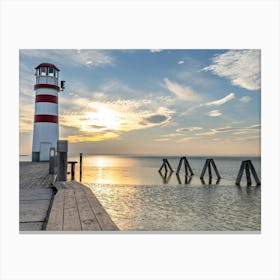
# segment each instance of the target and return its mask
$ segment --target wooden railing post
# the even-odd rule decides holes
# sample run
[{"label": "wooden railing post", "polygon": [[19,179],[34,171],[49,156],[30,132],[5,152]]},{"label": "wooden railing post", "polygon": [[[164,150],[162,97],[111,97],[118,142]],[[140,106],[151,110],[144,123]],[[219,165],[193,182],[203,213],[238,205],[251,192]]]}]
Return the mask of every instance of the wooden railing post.
[{"label": "wooden railing post", "polygon": [[50,147],[49,162],[49,173],[50,175],[54,175],[55,173],[55,149],[53,146],[51,149]]},{"label": "wooden railing post", "polygon": [[58,140],[57,143],[57,158],[58,162],[57,173],[57,180],[60,181],[66,181],[67,179],[67,159],[68,145],[68,141],[64,140]]}]

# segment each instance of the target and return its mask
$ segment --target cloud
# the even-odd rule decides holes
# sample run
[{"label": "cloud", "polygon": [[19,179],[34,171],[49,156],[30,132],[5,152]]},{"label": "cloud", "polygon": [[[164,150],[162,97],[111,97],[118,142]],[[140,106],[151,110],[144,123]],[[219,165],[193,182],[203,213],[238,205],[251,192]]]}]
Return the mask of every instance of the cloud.
[{"label": "cloud", "polygon": [[213,101],[205,103],[205,104],[202,105],[205,106],[220,106],[235,98],[235,94],[233,93],[231,93],[229,94],[223,98],[222,98],[218,100]]},{"label": "cloud", "polygon": [[119,137],[119,134],[110,132],[98,132],[94,133],[90,132],[92,133],[85,133],[78,135],[80,134],[75,135],[71,135],[61,139],[67,139],[70,143],[89,142],[95,142],[107,140],[114,139]]},{"label": "cloud", "polygon": [[213,117],[217,117],[222,115],[222,113],[218,110],[213,110],[209,112],[208,111],[208,116]]},{"label": "cloud", "polygon": [[65,126],[78,128],[79,132],[75,137],[71,135],[67,138],[70,141],[100,141],[112,138],[118,138],[122,133],[135,130],[162,125],[168,123],[171,119],[174,112],[166,107],[162,107],[157,99],[152,100],[140,99],[120,99],[114,100],[92,101],[94,100],[91,96],[85,97],[87,98],[68,99],[67,109],[62,110],[60,117],[60,123]]},{"label": "cloud", "polygon": [[260,69],[261,55],[260,50],[233,50],[214,56],[212,60],[212,64],[202,69],[205,71],[211,71],[212,73],[221,77],[224,77],[230,80],[232,85],[238,86],[244,88],[248,90],[259,90],[261,85]]},{"label": "cloud", "polygon": [[48,62],[56,64],[58,68],[62,66],[68,66],[81,67],[81,66],[94,68],[99,67],[109,66],[115,64],[115,59],[110,55],[108,51],[96,50],[89,50],[85,49],[81,50],[57,49],[48,49],[44,50],[36,49],[21,49],[20,52],[20,56],[26,56],[30,58],[38,59],[38,62],[42,62],[44,59]]},{"label": "cloud", "polygon": [[202,98],[200,96],[189,87],[183,86],[177,83],[171,81],[167,78],[165,78],[164,81],[164,86],[171,92],[176,95],[179,99],[193,102],[198,101]]},{"label": "cloud", "polygon": [[261,129],[261,124],[257,124],[255,125],[249,126],[248,129]]},{"label": "cloud", "polygon": [[149,123],[156,124],[165,122],[168,118],[167,116],[158,114],[156,114],[143,118],[143,121],[141,121],[145,124]]},{"label": "cloud", "polygon": [[154,141],[161,142],[166,142],[172,140],[169,138],[160,138],[158,139],[154,139]]},{"label": "cloud", "polygon": [[178,143],[186,143],[190,142],[195,138],[191,137],[184,137],[186,138],[182,138],[176,141]]},{"label": "cloud", "polygon": [[183,135],[179,133],[170,133],[168,134],[160,135],[160,137],[167,138],[177,137]]},{"label": "cloud", "polygon": [[197,105],[195,105],[191,107],[185,112],[181,115],[186,115],[190,113],[199,108],[207,106],[220,106],[235,98],[235,94],[233,93],[229,93],[228,95],[220,99],[204,103]]},{"label": "cloud", "polygon": [[238,100],[243,103],[247,103],[251,101],[253,99],[249,96],[244,96]]},{"label": "cloud", "polygon": [[181,65],[179,64],[184,64],[184,60],[181,60],[176,63],[178,64]]},{"label": "cloud", "polygon": [[189,127],[185,128],[182,128],[176,129],[176,132],[183,132],[187,131],[191,132],[200,130],[203,128],[199,127]]},{"label": "cloud", "polygon": [[228,126],[216,128],[213,128],[208,131],[200,133],[196,133],[195,136],[207,136],[223,133],[229,133],[237,135],[238,134],[250,134],[259,133],[260,128],[261,130],[261,126],[260,124],[256,124],[254,125],[243,127],[234,127]]}]

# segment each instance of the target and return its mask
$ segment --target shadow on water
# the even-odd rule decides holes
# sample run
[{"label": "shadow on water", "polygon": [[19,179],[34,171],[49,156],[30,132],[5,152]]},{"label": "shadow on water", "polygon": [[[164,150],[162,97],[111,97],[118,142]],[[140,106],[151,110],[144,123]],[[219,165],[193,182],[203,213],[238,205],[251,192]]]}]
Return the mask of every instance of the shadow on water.
[{"label": "shadow on water", "polygon": [[[192,180],[192,175],[188,176],[188,175],[183,176],[185,177],[184,184],[190,184]],[[177,180],[178,180],[178,184],[182,184],[182,182],[181,178],[179,174],[176,174]]]},{"label": "shadow on water", "polygon": [[[214,184],[212,182],[212,177],[209,177],[208,181],[208,185]],[[219,178],[218,178],[215,183],[215,185],[219,185],[221,179]],[[205,185],[206,183],[204,179],[202,178],[200,178],[202,184]]]}]

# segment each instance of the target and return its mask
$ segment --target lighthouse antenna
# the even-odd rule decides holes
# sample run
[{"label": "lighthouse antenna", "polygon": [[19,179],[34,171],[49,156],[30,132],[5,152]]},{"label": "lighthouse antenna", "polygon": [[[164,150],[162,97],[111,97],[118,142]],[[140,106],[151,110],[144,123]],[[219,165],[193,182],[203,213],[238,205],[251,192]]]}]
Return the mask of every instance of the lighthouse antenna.
[{"label": "lighthouse antenna", "polygon": [[61,81],[60,84],[61,82],[61,90],[62,92],[65,88],[65,81]]}]

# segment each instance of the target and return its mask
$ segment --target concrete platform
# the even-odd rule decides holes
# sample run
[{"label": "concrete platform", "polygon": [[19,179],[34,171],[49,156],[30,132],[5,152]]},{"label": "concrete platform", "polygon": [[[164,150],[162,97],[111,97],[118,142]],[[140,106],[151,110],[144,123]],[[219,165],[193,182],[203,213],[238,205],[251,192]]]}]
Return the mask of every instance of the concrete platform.
[{"label": "concrete platform", "polygon": [[44,229],[54,192],[50,185],[53,179],[53,177],[48,174],[48,163],[40,163],[24,162],[20,162],[20,187],[19,192],[20,196],[19,207],[20,211],[19,215],[20,219],[19,224],[19,231],[39,231]]}]

